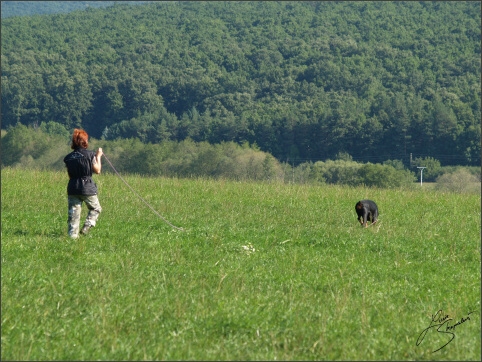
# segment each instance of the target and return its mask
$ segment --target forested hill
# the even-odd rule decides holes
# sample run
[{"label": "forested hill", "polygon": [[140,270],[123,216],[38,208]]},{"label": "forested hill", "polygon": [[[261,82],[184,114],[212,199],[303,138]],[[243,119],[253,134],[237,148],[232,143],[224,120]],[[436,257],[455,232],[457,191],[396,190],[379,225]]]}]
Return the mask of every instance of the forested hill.
[{"label": "forested hill", "polygon": [[272,2],[157,2],[135,6],[119,3],[109,7],[63,14],[2,18],[1,62],[2,128],[17,124],[36,125],[53,120],[69,128],[83,127],[95,138],[111,139],[136,137],[145,142],[159,143],[164,140],[229,141],[256,143],[260,148],[282,161],[296,162],[324,160],[343,152],[350,154],[355,160],[377,162],[389,159],[407,160],[409,154],[434,157],[444,164],[480,165],[481,93],[481,2],[411,2]]},{"label": "forested hill", "polygon": [[[44,14],[62,13],[66,13],[79,10],[84,10],[90,7],[97,8],[102,7],[106,7],[114,5],[115,1],[13,1],[10,0],[6,1],[1,1],[1,18],[5,18],[15,16],[24,16]],[[148,1],[123,1],[126,3],[134,4],[145,3]]]}]

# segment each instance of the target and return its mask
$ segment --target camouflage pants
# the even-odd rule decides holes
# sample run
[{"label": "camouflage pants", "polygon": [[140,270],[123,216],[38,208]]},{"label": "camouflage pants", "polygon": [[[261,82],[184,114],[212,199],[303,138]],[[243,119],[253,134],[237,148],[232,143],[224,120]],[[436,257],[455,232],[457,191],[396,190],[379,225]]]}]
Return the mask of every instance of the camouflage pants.
[{"label": "camouflage pants", "polygon": [[97,195],[88,196],[78,195],[68,195],[68,232],[69,236],[73,238],[77,238],[79,233],[80,220],[81,212],[82,202],[85,202],[87,206],[89,211],[85,221],[85,225],[95,226],[98,217],[102,210],[101,206],[98,199]]}]

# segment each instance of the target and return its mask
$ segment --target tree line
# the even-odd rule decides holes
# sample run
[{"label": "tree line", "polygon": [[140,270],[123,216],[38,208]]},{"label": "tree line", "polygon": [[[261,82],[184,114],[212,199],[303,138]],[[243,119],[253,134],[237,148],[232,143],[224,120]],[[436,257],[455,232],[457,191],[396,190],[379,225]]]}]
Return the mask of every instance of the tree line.
[{"label": "tree line", "polygon": [[[142,142],[137,138],[110,140],[99,140],[92,137],[89,141],[90,150],[101,146],[105,154],[103,172],[120,172],[124,174],[138,174],[157,177],[226,179],[240,181],[283,182],[287,183],[323,185],[330,184],[387,188],[409,188],[414,186],[417,176],[413,169],[406,168],[401,160],[387,160],[381,164],[355,162],[348,154],[340,153],[332,160],[309,162],[293,165],[286,162],[280,162],[270,154],[262,151],[255,145],[244,144],[240,145],[234,142],[224,142],[217,144],[211,144],[207,142],[195,142],[189,138],[179,142],[166,140],[156,144]],[[71,152],[70,145],[71,133],[62,125],[55,122],[48,122],[36,127],[19,124],[9,128],[9,132],[2,132],[1,152],[2,158],[2,167],[50,170],[65,172],[66,168],[63,159],[67,153]],[[425,166],[424,181],[436,181],[440,187],[459,192],[480,191],[480,167],[442,166],[438,160],[429,157],[413,159],[414,166],[421,165]]]},{"label": "tree line", "polygon": [[[41,14],[66,13],[79,10],[84,10],[90,7],[96,8],[101,7],[106,7],[114,5],[115,1],[38,1],[15,1],[10,0],[1,2],[1,19],[16,16],[27,16]],[[124,3],[135,4],[144,3],[147,1],[123,1]]]},{"label": "tree line", "polygon": [[229,142],[254,145],[282,162],[299,164],[333,159],[340,153],[348,154],[358,162],[377,162],[399,159],[407,166],[409,155],[437,158],[444,165],[480,165],[480,2],[152,2],[135,6],[119,3],[109,7],[61,14],[2,18],[1,56],[2,130],[19,124],[35,126],[53,121],[70,130],[80,126],[95,138],[110,141],[135,138],[144,144],[160,144],[167,141],[218,144]]}]

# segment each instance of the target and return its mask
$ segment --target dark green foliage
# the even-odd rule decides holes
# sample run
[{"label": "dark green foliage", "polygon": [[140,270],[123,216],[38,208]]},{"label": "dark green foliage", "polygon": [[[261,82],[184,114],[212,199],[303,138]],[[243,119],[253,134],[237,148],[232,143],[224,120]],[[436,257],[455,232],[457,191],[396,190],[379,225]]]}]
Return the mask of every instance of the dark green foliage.
[{"label": "dark green foliage", "polygon": [[49,122],[45,122],[41,123],[40,128],[43,132],[49,135],[55,135],[60,136],[68,140],[71,136],[70,132],[61,124],[56,122],[50,121]]},{"label": "dark green foliage", "polygon": [[[323,183],[357,186],[363,185],[371,187],[390,188],[396,188],[410,185],[415,181],[415,177],[414,173],[401,167],[398,161],[387,162],[383,165],[369,163],[363,164],[348,160],[339,159],[334,161],[328,159],[325,163],[320,161],[313,164],[302,164],[297,167],[297,174],[305,174],[304,182]],[[308,172],[300,172],[300,170],[308,170]],[[348,158],[345,154],[345,158]],[[391,164],[397,165],[397,167]]]},{"label": "dark green foliage", "polygon": [[391,166],[396,169],[398,170],[402,170],[405,168],[403,163],[402,160],[388,160],[383,162],[383,165],[387,165]]},{"label": "dark green foliage", "polygon": [[[145,144],[137,138],[119,139],[112,141],[89,138],[89,149],[103,148],[107,158],[113,164],[117,171],[124,173],[181,178],[202,178],[238,180],[279,181],[302,184],[333,184],[355,186],[363,185],[372,187],[387,188],[407,187],[414,184],[417,164],[425,166],[424,181],[432,182],[446,174],[457,174],[460,170],[469,173],[474,180],[480,180],[480,167],[442,166],[438,160],[431,158],[415,158],[411,171],[406,169],[401,160],[387,160],[383,164],[361,163],[354,161],[348,153],[339,153],[336,160],[319,161],[315,163],[307,162],[295,166],[287,163],[281,163],[271,155],[260,150],[256,144],[250,145],[246,142],[241,145],[234,142],[224,142],[212,145],[207,142],[196,142],[189,138],[180,142],[168,140],[155,144],[151,143]],[[3,132],[1,145],[2,167],[9,166],[33,169],[45,169],[64,170],[63,158],[70,150],[70,135],[61,124],[50,121],[35,128],[18,124],[14,127],[9,127],[8,132]],[[114,172],[107,164],[103,169],[108,172]]]},{"label": "dark green foliage", "polygon": [[359,180],[367,186],[374,186],[384,188],[388,188],[406,186],[412,183],[415,179],[414,174],[407,170],[398,170],[393,167],[388,165],[372,164],[370,163],[362,165],[358,171]]},{"label": "dark green foliage", "polygon": [[[431,157],[426,157],[424,158],[416,158],[413,163],[413,168],[418,167],[427,167],[423,171],[423,181],[433,182],[443,173],[440,161]],[[418,170],[417,174],[419,179],[422,171]]]},{"label": "dark green foliage", "polygon": [[230,142],[255,144],[282,162],[299,163],[335,158],[340,152],[350,154],[355,161],[376,162],[399,158],[408,167],[410,152],[416,157],[434,157],[444,165],[479,165],[481,124],[480,89],[480,2],[267,2],[156,2],[134,6],[121,2],[107,8],[52,15],[7,18],[2,20],[2,128],[17,124],[33,125],[54,120],[67,128],[81,127],[98,139],[136,138],[145,143],[191,140],[216,144]]},{"label": "dark green foliage", "polygon": [[189,139],[180,142],[170,141],[164,141],[159,144],[144,144],[137,140],[132,139],[125,141],[113,141],[103,142],[104,146],[103,150],[119,172],[138,173],[159,176],[187,178],[192,177],[204,177],[217,179],[221,178],[237,180],[271,180],[282,179],[283,176],[280,163],[270,155],[248,146],[242,147],[232,142],[223,143],[215,145],[204,142],[197,143]]},{"label": "dark green foliage", "polygon": [[10,166],[20,161],[22,157],[29,156],[33,159],[40,157],[49,147],[49,138],[42,131],[19,124],[15,127],[11,127],[2,139],[1,145],[2,165],[6,166]]},{"label": "dark green foliage", "polygon": [[[78,10],[87,10],[90,8],[106,7],[113,6],[117,1],[10,1],[1,1],[1,17],[4,18],[15,16],[25,16],[41,14],[66,13]],[[121,1],[124,3],[128,3],[131,5],[149,2],[147,1]]]},{"label": "dark green foliage", "polygon": [[328,160],[325,162],[319,161],[314,164],[310,175],[313,180],[318,181],[322,181],[332,184],[337,184],[337,183],[349,185],[354,185],[361,184],[358,175],[359,170],[362,165],[356,162],[347,160]]},{"label": "dark green foliage", "polygon": [[[124,173],[187,178],[192,177],[206,177],[215,179],[252,180],[283,180],[283,173],[280,163],[269,154],[261,151],[255,146],[247,144],[239,145],[233,142],[224,142],[220,144],[212,145],[207,142],[195,142],[188,138],[181,142],[165,140],[158,144],[146,144],[135,138],[129,139],[121,139],[114,141],[99,140],[89,138],[89,149],[103,148],[104,152],[117,171]],[[64,170],[63,158],[70,150],[70,135],[63,126],[55,122],[48,122],[37,128],[29,127],[19,124],[14,127],[9,127],[1,142],[2,166],[15,166],[32,169],[49,169]],[[104,170],[114,172],[105,162]]]}]

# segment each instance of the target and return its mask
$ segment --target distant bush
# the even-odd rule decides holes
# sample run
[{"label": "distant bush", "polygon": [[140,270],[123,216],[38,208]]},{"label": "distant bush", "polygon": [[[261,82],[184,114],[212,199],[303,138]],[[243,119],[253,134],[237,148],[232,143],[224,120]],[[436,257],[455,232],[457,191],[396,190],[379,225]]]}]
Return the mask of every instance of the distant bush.
[{"label": "distant bush", "polygon": [[442,169],[442,175],[445,174],[451,174],[456,172],[460,170],[464,170],[476,177],[479,182],[481,181],[481,167],[461,166],[443,166]]},{"label": "distant bush", "polygon": [[[443,174],[442,167],[440,161],[432,157],[427,157],[423,158],[416,158],[413,162],[413,167],[427,167],[423,171],[423,181],[430,182],[435,182],[438,177]],[[418,175],[420,175],[420,170],[416,169]]]},{"label": "distant bush", "polygon": [[[146,144],[137,139],[121,139],[110,141],[91,138],[89,142],[89,149],[103,148],[105,155],[118,172],[182,178],[197,177],[222,178],[236,180],[263,180],[321,184],[336,184],[354,186],[364,185],[372,187],[389,188],[411,186],[416,179],[415,174],[404,168],[401,161],[387,161],[383,164],[357,163],[347,155],[340,154],[337,160],[332,160],[303,163],[295,167],[285,164],[281,164],[271,155],[262,151],[255,145],[244,144],[240,145],[234,142],[225,142],[213,145],[207,142],[196,142],[190,139],[179,142],[167,140],[156,144],[150,143]],[[37,128],[29,127],[20,124],[9,128],[2,138],[1,147],[2,167],[9,166],[27,168],[64,170],[63,158],[70,150],[70,135],[64,127],[54,122],[48,122]],[[474,188],[480,190],[480,168],[440,168],[437,160],[431,159],[417,160],[432,165],[426,167],[436,174],[447,172],[437,178],[437,189],[461,192],[472,192]],[[111,167],[103,167],[108,173]],[[424,182],[428,180],[424,171]]]},{"label": "distant bush", "polygon": [[313,166],[311,174],[311,179],[318,182],[323,182],[331,184],[339,184],[352,185],[352,186],[360,184],[358,172],[362,164],[349,160],[338,159],[336,160],[328,160],[324,162],[320,161],[316,162]]},{"label": "distant bush", "polygon": [[383,165],[388,165],[393,167],[398,170],[404,170],[405,168],[405,167],[402,160],[387,160],[383,162]]},{"label": "distant bush", "polygon": [[[129,139],[110,141],[89,138],[89,149],[94,149],[102,147],[107,158],[119,172],[165,176],[170,177],[199,177],[222,178],[238,180],[282,180],[284,172],[279,162],[272,156],[248,144],[240,145],[233,142],[229,142],[213,145],[206,142],[197,143],[189,139],[180,142],[172,141],[165,141],[158,144],[145,144],[137,139]],[[49,122],[37,128],[29,127],[19,124],[8,129],[1,142],[2,167],[7,166],[34,169],[48,169],[63,170],[65,166],[62,161],[66,154],[70,152],[70,135],[64,127],[54,122]],[[104,167],[103,170],[109,171],[111,167]]]},{"label": "distant bush", "polygon": [[206,142],[197,143],[189,139],[180,142],[172,141],[165,141],[158,144],[144,144],[140,141],[135,139],[130,140],[106,141],[96,141],[94,145],[101,144],[106,155],[119,171],[125,172],[183,178],[188,177],[199,177],[222,178],[238,180],[283,180],[283,171],[279,162],[269,154],[250,147],[249,145],[241,146],[233,142],[229,142],[213,145]]},{"label": "distant bush", "polygon": [[415,180],[415,175],[408,170],[400,170],[389,165],[373,164],[369,163],[363,165],[358,172],[359,180],[364,184],[368,186],[374,186],[384,188],[391,188],[411,185]]},{"label": "distant bush", "polygon": [[13,127],[9,127],[1,142],[1,161],[2,167],[8,166],[39,169],[58,168],[58,159],[64,156],[69,149],[68,144],[69,140],[62,136],[54,134],[50,135],[44,132],[39,128],[28,127],[20,124]]},{"label": "distant bush", "polygon": [[[337,184],[353,186],[365,185],[386,188],[398,187],[411,185],[415,180],[415,176],[413,172],[400,167],[399,163],[395,162],[395,167],[390,164],[366,164],[358,163],[347,158],[339,159],[335,160],[319,161],[315,163],[303,163],[293,169],[292,176],[293,182],[324,184]],[[290,179],[290,175],[286,175],[286,179]]]},{"label": "distant bush", "polygon": [[47,122],[43,122],[41,123],[39,128],[45,133],[49,135],[56,135],[60,136],[64,138],[70,142],[71,134],[63,125],[57,122],[51,121]]},{"label": "distant bush", "polygon": [[452,173],[443,174],[437,178],[435,187],[437,190],[461,193],[481,193],[481,183],[479,178],[468,171],[464,169],[459,169]]}]

